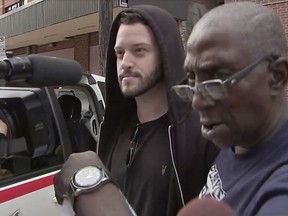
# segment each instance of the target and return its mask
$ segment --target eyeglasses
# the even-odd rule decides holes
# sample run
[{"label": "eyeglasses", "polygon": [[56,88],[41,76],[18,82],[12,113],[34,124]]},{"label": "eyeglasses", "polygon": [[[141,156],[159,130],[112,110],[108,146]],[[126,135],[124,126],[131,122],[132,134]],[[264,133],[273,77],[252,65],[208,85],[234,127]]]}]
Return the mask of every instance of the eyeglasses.
[{"label": "eyeglasses", "polygon": [[188,102],[193,100],[193,98],[194,94],[198,92],[202,94],[202,96],[207,97],[209,97],[214,100],[219,100],[224,98],[227,94],[227,88],[231,87],[231,86],[235,85],[264,60],[271,61],[272,61],[272,57],[267,55],[259,58],[254,62],[243,69],[237,72],[233,75],[227,79],[223,81],[220,79],[215,79],[204,81],[200,83],[195,83],[195,81],[192,83],[188,85],[176,85],[172,87],[172,89],[177,95],[180,98],[184,101]]}]

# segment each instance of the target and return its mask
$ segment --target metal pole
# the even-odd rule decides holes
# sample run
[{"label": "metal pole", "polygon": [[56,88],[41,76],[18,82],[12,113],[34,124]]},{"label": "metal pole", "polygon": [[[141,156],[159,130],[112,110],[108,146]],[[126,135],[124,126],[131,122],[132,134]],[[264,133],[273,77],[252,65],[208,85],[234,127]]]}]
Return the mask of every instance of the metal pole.
[{"label": "metal pole", "polygon": [[100,75],[101,75],[105,76],[106,54],[108,46],[109,34],[110,29],[113,19],[113,0],[99,0],[99,63]]}]

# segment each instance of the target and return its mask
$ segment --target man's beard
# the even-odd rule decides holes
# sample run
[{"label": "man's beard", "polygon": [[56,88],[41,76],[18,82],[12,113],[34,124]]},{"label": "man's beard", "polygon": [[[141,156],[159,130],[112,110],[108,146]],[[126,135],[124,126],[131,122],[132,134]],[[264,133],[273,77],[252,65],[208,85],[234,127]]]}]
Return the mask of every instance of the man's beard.
[{"label": "man's beard", "polygon": [[122,93],[125,97],[135,97],[140,96],[148,91],[164,80],[164,75],[161,70],[161,67],[157,67],[156,69],[144,77],[140,77],[142,78],[138,86],[130,90],[123,92],[123,91],[120,84],[120,86]]}]

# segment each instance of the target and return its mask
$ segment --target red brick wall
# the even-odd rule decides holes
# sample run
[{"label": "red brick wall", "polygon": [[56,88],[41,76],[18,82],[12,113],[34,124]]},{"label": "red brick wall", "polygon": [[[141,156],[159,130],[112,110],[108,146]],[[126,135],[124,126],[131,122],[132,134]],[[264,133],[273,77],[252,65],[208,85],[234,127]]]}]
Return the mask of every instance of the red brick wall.
[{"label": "red brick wall", "polygon": [[19,1],[17,0],[4,0],[4,7],[10,6],[11,5]]},{"label": "red brick wall", "polygon": [[279,15],[283,25],[284,26],[287,40],[288,40],[288,2],[287,0],[285,1],[278,1],[274,2],[270,1],[263,2],[263,5],[267,6],[271,8]]},{"label": "red brick wall", "polygon": [[19,0],[0,0],[1,1],[0,10],[0,15],[5,13],[5,7],[9,6],[17,2]]},{"label": "red brick wall", "polygon": [[[90,46],[93,46],[98,45],[98,33],[94,32],[89,34],[81,35],[73,37],[69,40],[67,40],[59,42],[54,42],[55,46],[50,48],[49,44],[40,45],[36,45],[32,46],[32,50],[31,50],[33,54],[42,53],[52,51],[60,50],[70,48],[74,48],[74,60],[78,61],[82,66],[84,70],[89,70],[90,48]],[[24,47],[12,50],[14,55],[15,56],[28,54],[26,49],[28,49],[25,47]]]},{"label": "red brick wall", "polygon": [[54,47],[50,47],[49,44],[42,45],[38,45],[36,51],[35,49],[35,53],[39,53],[52,51],[64,49],[71,48],[73,48],[74,44],[74,41],[72,40],[67,40],[65,41],[53,43],[56,45]]},{"label": "red brick wall", "polygon": [[4,12],[4,0],[0,0],[0,14],[1,16]]},{"label": "red brick wall", "polygon": [[86,71],[89,70],[89,59],[90,49],[89,38],[89,34],[84,34],[86,35],[76,36],[74,39],[74,50],[75,48],[74,56],[74,60],[78,61]]},{"label": "red brick wall", "polygon": [[[4,14],[5,11],[5,7],[9,6],[17,2],[19,0],[0,0],[0,15]],[[35,0],[28,0],[27,2],[29,2],[27,3],[31,2]]]}]

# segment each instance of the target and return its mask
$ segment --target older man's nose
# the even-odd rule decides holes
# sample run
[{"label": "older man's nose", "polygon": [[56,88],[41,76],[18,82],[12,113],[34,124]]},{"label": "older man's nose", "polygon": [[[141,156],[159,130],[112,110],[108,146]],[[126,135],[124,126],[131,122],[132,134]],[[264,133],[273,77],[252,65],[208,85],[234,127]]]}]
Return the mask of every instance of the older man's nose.
[{"label": "older man's nose", "polygon": [[209,95],[205,96],[200,92],[195,92],[192,100],[192,104],[193,110],[194,108],[197,112],[198,111],[204,110],[210,107],[215,105],[215,99],[214,101],[211,97],[207,96]]}]

